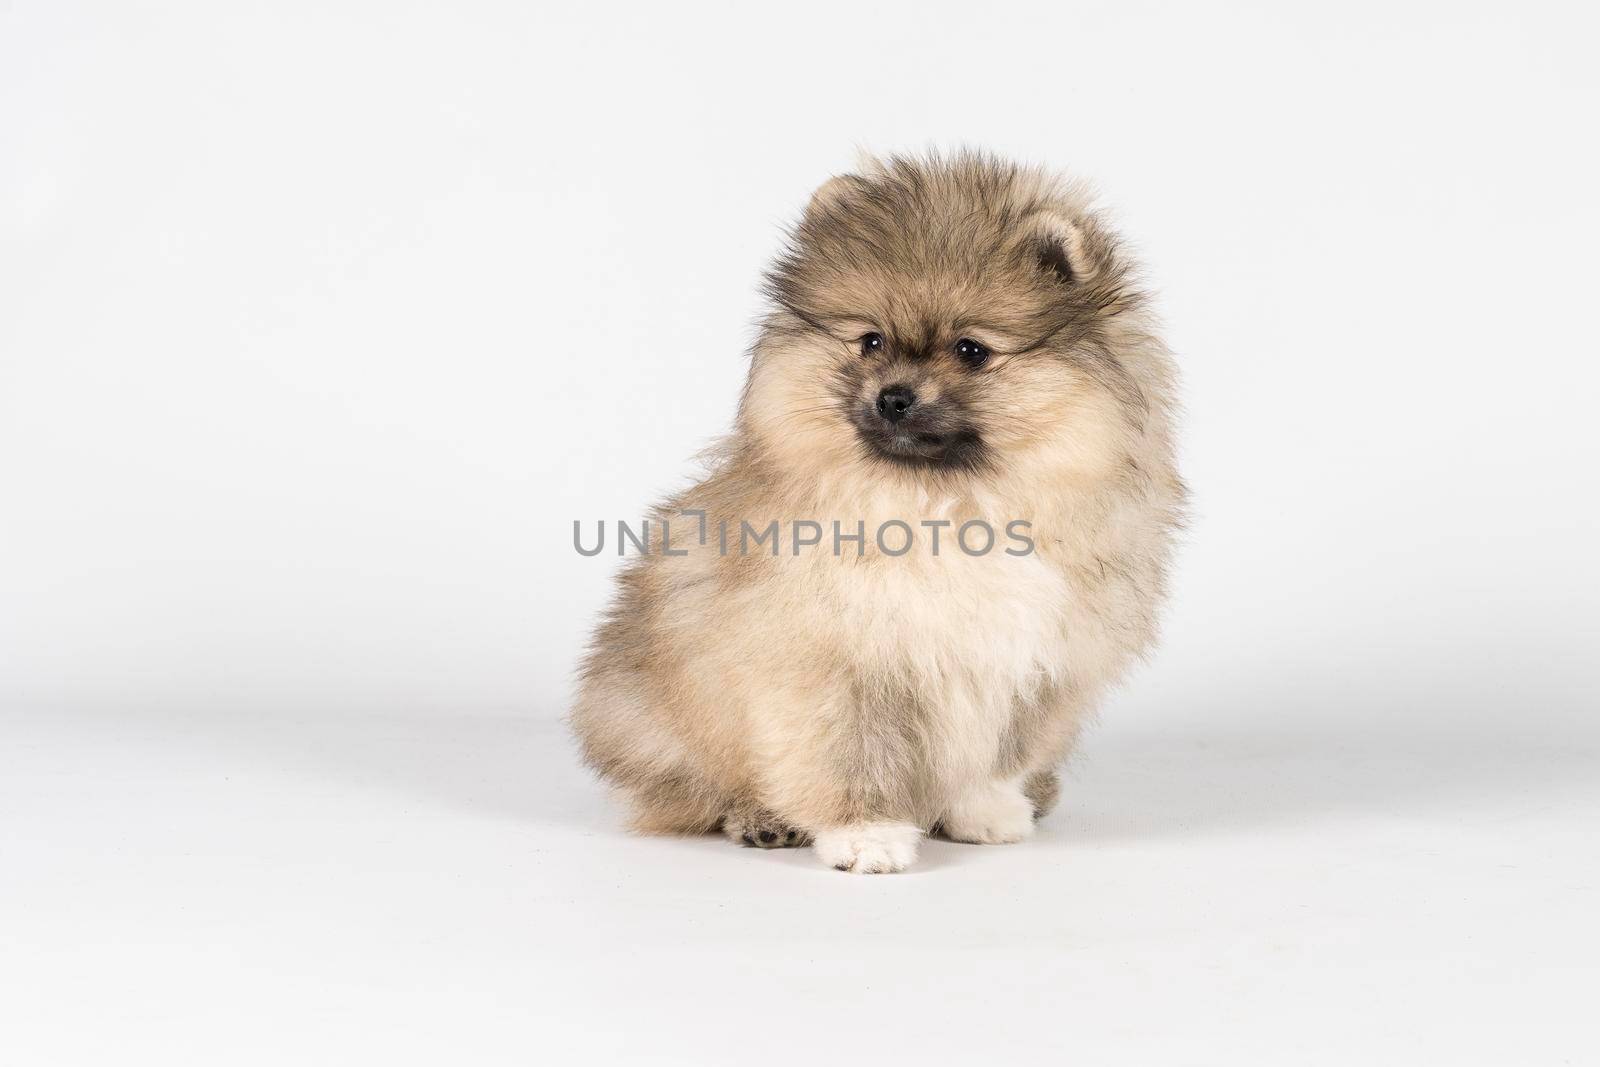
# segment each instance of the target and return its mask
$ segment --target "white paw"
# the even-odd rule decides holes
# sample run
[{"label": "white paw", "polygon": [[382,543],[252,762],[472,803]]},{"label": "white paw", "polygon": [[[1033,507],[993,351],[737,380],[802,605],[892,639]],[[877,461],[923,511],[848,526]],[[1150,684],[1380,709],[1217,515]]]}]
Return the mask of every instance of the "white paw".
[{"label": "white paw", "polygon": [[823,861],[837,869],[857,873],[889,873],[901,871],[915,861],[922,830],[908,823],[879,822],[858,824],[821,831],[815,835],[814,848]]},{"label": "white paw", "polygon": [[1022,791],[1020,781],[990,782],[972,790],[953,803],[941,821],[943,834],[955,841],[986,844],[1013,843],[1031,836],[1034,830],[1033,804]]}]

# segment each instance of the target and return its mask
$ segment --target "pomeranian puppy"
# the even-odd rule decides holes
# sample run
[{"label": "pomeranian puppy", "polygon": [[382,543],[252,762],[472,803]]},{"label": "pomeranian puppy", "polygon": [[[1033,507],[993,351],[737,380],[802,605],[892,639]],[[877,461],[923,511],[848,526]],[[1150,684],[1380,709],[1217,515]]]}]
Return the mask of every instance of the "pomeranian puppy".
[{"label": "pomeranian puppy", "polygon": [[572,723],[589,764],[621,791],[639,831],[695,834],[720,828],[733,842],[762,848],[810,844],[824,862],[845,872],[896,872],[913,862],[926,832],[973,844],[1022,841],[1057,798],[1057,770],[1094,703],[1152,644],[1184,492],[1172,455],[1173,368],[1120,246],[1076,186],[1034,169],[969,154],[873,161],[820,187],[765,280],[772,307],[761,326],[733,433],[716,449],[706,478],[653,511],[647,551],[632,562],[584,663]]}]

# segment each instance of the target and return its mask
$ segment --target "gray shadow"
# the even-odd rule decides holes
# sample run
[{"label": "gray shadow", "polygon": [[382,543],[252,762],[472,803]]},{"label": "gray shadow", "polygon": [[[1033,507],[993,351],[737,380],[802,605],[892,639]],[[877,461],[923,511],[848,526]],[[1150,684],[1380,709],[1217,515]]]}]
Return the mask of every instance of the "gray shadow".
[{"label": "gray shadow", "polygon": [[[1416,695],[1396,680],[1368,676],[1363,684],[1323,684],[1317,702],[1296,707],[1290,690],[1263,689],[1245,712],[1218,694],[1196,699],[1180,720],[1113,706],[1104,724],[1090,730],[1065,772],[1061,806],[1041,825],[1041,837],[1056,842],[1139,839],[1243,830],[1271,824],[1311,825],[1333,818],[1392,816],[1491,803],[1505,812],[1538,806],[1560,790],[1591,789],[1600,781],[1600,737],[1583,699],[1548,705],[1540,717],[1502,713],[1503,695],[1477,687],[1448,701],[1449,714],[1407,712]],[[621,834],[622,813],[582,763],[564,723],[547,709],[474,713],[438,711],[297,714],[178,712],[72,714],[101,738],[125,729],[167,745],[202,746],[216,756],[304,779],[325,779],[524,824],[559,825],[585,834]],[[934,862],[965,862],[966,847],[935,849]]]}]

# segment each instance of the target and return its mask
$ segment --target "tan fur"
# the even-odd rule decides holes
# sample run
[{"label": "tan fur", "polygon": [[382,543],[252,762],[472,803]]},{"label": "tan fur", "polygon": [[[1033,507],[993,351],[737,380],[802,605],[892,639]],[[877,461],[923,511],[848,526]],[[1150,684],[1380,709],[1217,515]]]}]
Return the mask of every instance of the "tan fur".
[{"label": "tan fur", "polygon": [[[900,869],[914,855],[916,834],[938,825],[960,840],[1017,840],[1056,799],[1055,770],[1095,701],[1152,645],[1183,488],[1174,468],[1170,435],[1173,371],[1121,252],[1077,189],[1039,172],[968,154],[954,159],[895,159],[829,182],[817,193],[768,281],[775,306],[756,345],[737,424],[703,481],[654,511],[654,539],[666,520],[681,556],[643,555],[622,575],[618,597],[586,660],[572,721],[589,762],[631,802],[636,827],[661,833],[766,827],[815,844],[830,864],[865,871]],[[923,469],[891,463],[864,447],[851,422],[890,380],[914,385],[924,405],[952,404],[980,428],[984,458],[971,469]],[[955,528],[979,517],[1001,532],[1014,519],[1031,521],[1033,554],[953,552]],[[935,557],[921,528],[914,550],[898,558],[877,550],[872,531],[889,520],[951,519]],[[756,529],[780,521],[781,554],[737,552],[741,520]],[[793,519],[819,521],[824,543],[795,554],[788,538]],[[994,352],[979,370],[949,355],[958,337],[974,337]],[[832,553],[832,521],[849,533],[866,524],[865,552]],[[882,357],[864,357],[858,338],[872,330],[894,339]],[[681,509],[705,510],[710,534],[704,547]],[[729,524],[731,552],[718,554],[717,522]]]}]

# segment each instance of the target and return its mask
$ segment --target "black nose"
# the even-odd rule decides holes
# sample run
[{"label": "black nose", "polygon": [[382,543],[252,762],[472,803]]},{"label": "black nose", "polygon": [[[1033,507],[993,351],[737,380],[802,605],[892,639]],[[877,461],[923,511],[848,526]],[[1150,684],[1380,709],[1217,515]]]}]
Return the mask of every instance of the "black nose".
[{"label": "black nose", "polygon": [[916,402],[916,396],[910,387],[903,385],[893,385],[882,389],[876,404],[877,412],[891,423],[900,421]]}]

